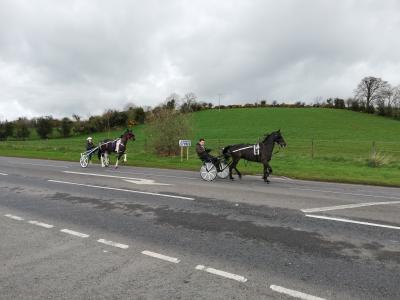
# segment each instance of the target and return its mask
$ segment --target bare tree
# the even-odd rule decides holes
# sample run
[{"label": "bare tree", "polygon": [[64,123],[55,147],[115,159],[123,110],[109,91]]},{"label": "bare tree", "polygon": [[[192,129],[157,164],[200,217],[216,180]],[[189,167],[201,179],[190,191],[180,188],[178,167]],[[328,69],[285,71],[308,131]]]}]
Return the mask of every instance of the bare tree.
[{"label": "bare tree", "polygon": [[358,85],[355,91],[355,97],[363,103],[365,103],[365,107],[366,111],[373,111],[373,105],[376,100],[381,98],[381,94],[382,90],[386,89],[389,85],[387,81],[384,81],[380,78],[370,76],[362,79]]},{"label": "bare tree", "polygon": [[196,103],[197,97],[193,92],[191,92],[186,94],[185,95],[182,100],[182,104],[180,110],[185,113],[189,112],[196,111],[197,105],[197,101]]},{"label": "bare tree", "polygon": [[173,93],[167,97],[163,106],[167,108],[168,109],[175,109],[177,107],[180,100],[180,96],[176,93]]},{"label": "bare tree", "polygon": [[400,107],[400,85],[399,85],[393,88],[393,106],[399,109]]}]

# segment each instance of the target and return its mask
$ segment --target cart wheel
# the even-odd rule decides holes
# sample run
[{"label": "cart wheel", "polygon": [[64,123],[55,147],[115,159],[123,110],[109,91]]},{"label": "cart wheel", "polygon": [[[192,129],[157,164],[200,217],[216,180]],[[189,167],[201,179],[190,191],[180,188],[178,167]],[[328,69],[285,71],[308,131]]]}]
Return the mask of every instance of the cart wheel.
[{"label": "cart wheel", "polygon": [[203,180],[208,181],[213,181],[215,178],[217,174],[217,171],[215,167],[212,163],[208,162],[207,162],[203,164],[200,169],[200,175]]},{"label": "cart wheel", "polygon": [[218,177],[223,179],[228,177],[229,173],[229,169],[228,165],[224,162],[221,161],[220,163],[220,167],[222,171],[217,173],[217,175]]},{"label": "cart wheel", "polygon": [[82,168],[86,168],[88,164],[89,160],[88,156],[86,155],[81,155],[80,162],[80,164]]}]

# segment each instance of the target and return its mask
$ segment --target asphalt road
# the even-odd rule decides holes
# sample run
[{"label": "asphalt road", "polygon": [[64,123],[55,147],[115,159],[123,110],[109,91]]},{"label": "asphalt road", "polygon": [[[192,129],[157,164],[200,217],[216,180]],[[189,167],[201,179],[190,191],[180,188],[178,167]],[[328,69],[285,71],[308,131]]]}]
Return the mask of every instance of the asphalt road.
[{"label": "asphalt road", "polygon": [[85,170],[77,163],[0,157],[0,299],[400,299],[400,189],[357,185],[311,182],[272,177],[270,185],[265,184],[260,177],[246,176],[241,181],[217,180],[213,182],[203,182],[197,172],[140,168],[122,166],[117,170],[90,164]]}]

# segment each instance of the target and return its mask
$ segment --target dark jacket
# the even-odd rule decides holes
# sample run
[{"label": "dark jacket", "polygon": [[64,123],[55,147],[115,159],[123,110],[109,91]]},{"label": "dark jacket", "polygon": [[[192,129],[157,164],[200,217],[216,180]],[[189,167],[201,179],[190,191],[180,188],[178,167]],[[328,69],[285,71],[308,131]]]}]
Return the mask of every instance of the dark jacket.
[{"label": "dark jacket", "polygon": [[197,143],[196,146],[196,153],[198,154],[199,158],[204,159],[209,157],[210,156],[209,153],[211,150],[212,149],[207,149],[199,143]]},{"label": "dark jacket", "polygon": [[86,147],[87,150],[91,150],[91,149],[95,148],[94,143],[93,142],[89,142],[88,140]]}]

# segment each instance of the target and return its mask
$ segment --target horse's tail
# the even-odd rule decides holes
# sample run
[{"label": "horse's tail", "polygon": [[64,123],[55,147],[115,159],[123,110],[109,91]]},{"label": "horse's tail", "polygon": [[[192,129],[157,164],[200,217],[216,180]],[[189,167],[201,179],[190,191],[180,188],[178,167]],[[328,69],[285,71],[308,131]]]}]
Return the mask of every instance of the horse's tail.
[{"label": "horse's tail", "polygon": [[231,157],[231,153],[230,149],[232,145],[227,145],[229,146],[224,147],[222,151],[223,157],[224,155],[224,158],[228,160]]},{"label": "horse's tail", "polygon": [[101,160],[101,148],[100,145],[96,151],[97,151],[97,153],[98,159]]}]

